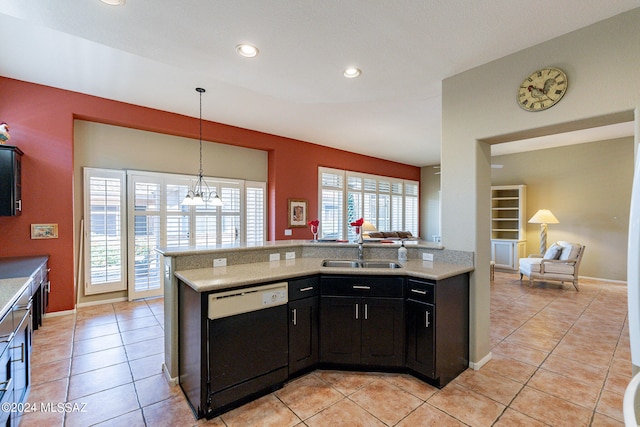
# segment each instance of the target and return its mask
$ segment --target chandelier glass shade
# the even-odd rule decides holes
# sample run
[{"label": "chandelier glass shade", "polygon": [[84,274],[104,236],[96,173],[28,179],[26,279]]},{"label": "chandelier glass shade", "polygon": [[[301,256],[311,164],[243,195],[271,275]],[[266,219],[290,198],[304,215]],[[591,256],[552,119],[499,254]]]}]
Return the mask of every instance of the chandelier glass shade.
[{"label": "chandelier glass shade", "polygon": [[199,174],[194,186],[189,189],[181,205],[186,205],[188,206],[209,204],[213,206],[223,206],[222,201],[215,190],[212,190],[203,178],[202,157],[202,95],[206,90],[202,88],[196,88],[196,90],[200,96],[199,143]]}]

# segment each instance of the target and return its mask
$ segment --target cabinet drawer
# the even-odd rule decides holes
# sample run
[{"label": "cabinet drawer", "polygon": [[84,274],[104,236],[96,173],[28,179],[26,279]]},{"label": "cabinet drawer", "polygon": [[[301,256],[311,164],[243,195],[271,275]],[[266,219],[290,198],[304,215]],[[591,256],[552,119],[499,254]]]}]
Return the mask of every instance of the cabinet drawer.
[{"label": "cabinet drawer", "polygon": [[297,278],[288,281],[288,297],[289,301],[292,301],[304,298],[311,297],[319,295],[319,279],[316,275],[312,277]]},{"label": "cabinet drawer", "polygon": [[321,295],[346,296],[383,297],[395,297],[399,298],[403,297],[403,290],[404,278],[395,276],[323,276],[321,280]]},{"label": "cabinet drawer", "polygon": [[412,279],[407,280],[406,298],[422,302],[433,304],[435,299],[435,282],[418,280]]}]

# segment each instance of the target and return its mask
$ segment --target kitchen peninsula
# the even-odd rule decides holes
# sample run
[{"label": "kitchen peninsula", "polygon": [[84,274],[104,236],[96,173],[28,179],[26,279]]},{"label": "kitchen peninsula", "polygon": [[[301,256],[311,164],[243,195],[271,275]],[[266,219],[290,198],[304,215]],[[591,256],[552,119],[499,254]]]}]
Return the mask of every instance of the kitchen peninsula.
[{"label": "kitchen peninsula", "polygon": [[[365,243],[363,249],[364,261],[358,261],[359,245],[348,243],[301,241],[278,241],[256,246],[224,246],[213,248],[160,248],[164,266],[165,318],[165,375],[172,384],[180,384],[197,417],[214,416],[279,387],[287,380],[315,368],[406,371],[440,388],[468,367],[469,319],[468,273],[474,269],[473,253],[448,250],[434,243],[418,241],[405,242],[408,252],[408,261],[396,261],[399,243]],[[342,265],[326,267],[325,260],[349,260]]]}]

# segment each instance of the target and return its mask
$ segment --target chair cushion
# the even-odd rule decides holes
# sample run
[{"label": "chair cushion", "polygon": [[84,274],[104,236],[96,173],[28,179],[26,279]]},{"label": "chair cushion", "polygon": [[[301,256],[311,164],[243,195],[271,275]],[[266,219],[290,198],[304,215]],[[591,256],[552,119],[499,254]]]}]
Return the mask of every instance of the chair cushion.
[{"label": "chair cushion", "polygon": [[550,247],[549,247],[545,253],[543,258],[546,259],[554,260],[555,259],[559,259],[563,249],[564,248],[557,243],[555,243]]},{"label": "chair cushion", "polygon": [[557,243],[564,247],[563,248],[559,258],[557,259],[564,260],[574,260],[576,259],[581,248],[581,245],[576,243],[572,243],[561,241]]},{"label": "chair cushion", "polygon": [[519,263],[520,271],[528,276],[532,272],[536,273],[540,273],[540,264],[543,258],[520,258]]},{"label": "chair cushion", "polygon": [[[519,262],[520,272],[528,276],[531,273],[540,273],[541,269],[541,264],[544,258],[520,258]],[[570,264],[560,263],[545,263],[545,273],[561,274],[574,275],[574,265]]]}]

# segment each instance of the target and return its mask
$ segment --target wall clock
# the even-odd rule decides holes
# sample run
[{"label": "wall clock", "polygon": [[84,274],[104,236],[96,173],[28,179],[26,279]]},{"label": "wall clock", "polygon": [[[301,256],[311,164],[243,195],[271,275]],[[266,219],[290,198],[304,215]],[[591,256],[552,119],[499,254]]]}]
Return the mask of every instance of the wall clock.
[{"label": "wall clock", "polygon": [[561,69],[550,67],[546,67],[533,73],[523,81],[519,88],[517,95],[517,101],[520,107],[527,111],[541,111],[549,108],[558,103],[565,93],[567,88],[567,78],[565,73]]}]

